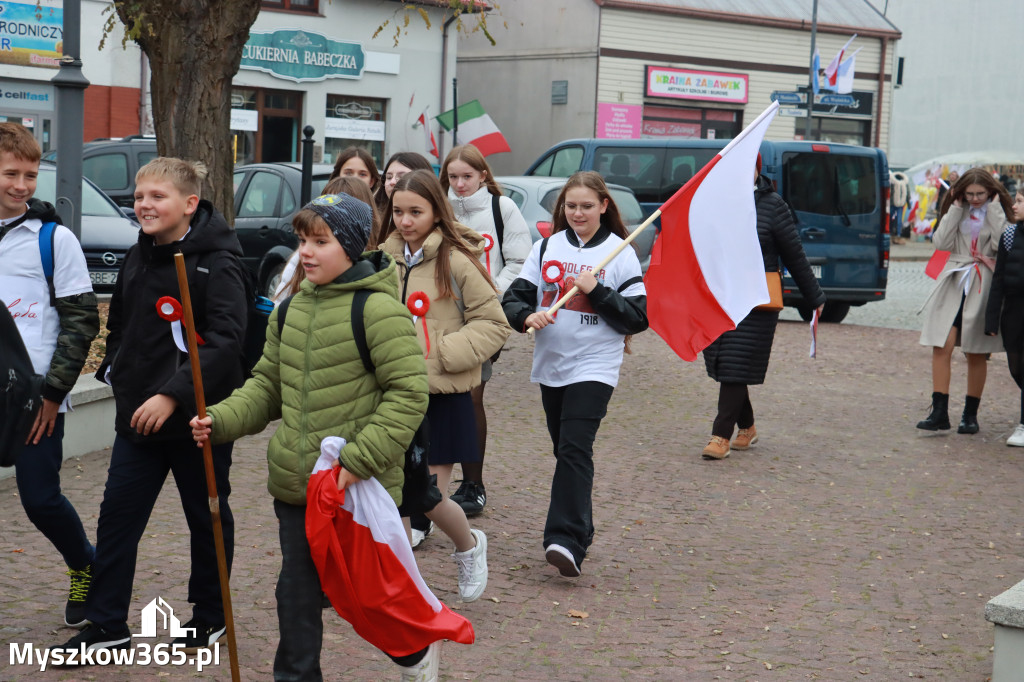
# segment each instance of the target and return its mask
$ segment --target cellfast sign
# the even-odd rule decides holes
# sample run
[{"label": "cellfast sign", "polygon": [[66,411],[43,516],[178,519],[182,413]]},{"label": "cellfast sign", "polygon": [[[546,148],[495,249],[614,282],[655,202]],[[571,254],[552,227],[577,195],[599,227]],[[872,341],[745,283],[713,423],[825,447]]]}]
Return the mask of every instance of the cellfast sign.
[{"label": "cellfast sign", "polygon": [[250,32],[250,37],[243,50],[240,68],[264,71],[280,78],[296,82],[321,81],[330,78],[361,79],[365,65],[365,54],[360,43],[335,40],[314,32],[294,29],[283,29],[271,32]]},{"label": "cellfast sign", "polygon": [[746,74],[708,72],[663,67],[646,66],[646,96],[735,103],[746,103],[748,98],[747,92],[748,78]]}]

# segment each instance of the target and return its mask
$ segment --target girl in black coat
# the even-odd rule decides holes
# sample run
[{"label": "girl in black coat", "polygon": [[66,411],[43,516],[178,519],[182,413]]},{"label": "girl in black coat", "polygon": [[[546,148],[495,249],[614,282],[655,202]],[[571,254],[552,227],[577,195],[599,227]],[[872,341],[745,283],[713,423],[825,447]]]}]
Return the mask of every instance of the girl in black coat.
[{"label": "girl in black coat", "polygon": [[[758,441],[748,390],[749,384],[762,384],[766,374],[779,312],[754,309],[732,330],[723,334],[703,351],[707,371],[710,377],[720,383],[718,414],[714,422],[710,441],[701,454],[706,459],[725,459],[732,449],[745,450]],[[758,154],[754,189],[758,236],[766,272],[778,272],[780,259],[797,284],[806,302],[820,312],[826,298],[808,263],[788,205],[772,188],[771,182],[760,174],[761,158]],[[740,429],[730,448],[730,440],[737,425]]]},{"label": "girl in black coat", "polygon": [[1008,226],[1000,239],[993,278],[986,309],[985,330],[986,335],[994,336],[1001,331],[1011,374],[1018,386],[1022,388],[1020,422],[1006,443],[1011,446],[1024,447],[1024,347],[1024,191],[1016,193],[1013,207],[1016,224]]}]

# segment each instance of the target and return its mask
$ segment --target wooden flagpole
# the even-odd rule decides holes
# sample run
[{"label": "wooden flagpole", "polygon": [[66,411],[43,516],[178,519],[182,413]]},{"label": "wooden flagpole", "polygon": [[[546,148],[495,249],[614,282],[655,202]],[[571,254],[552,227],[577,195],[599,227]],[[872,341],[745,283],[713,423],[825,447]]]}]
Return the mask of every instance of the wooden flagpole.
[{"label": "wooden flagpole", "polygon": [[[230,593],[230,589],[218,495],[216,485],[210,440],[206,439],[203,444],[203,457],[215,545],[218,571],[229,651],[230,665],[233,682],[240,682],[240,678]],[[191,368],[197,412],[200,419],[206,418],[206,407],[189,289],[183,253],[178,252],[174,256],[183,312],[182,321],[185,331]]]},{"label": "wooden flagpole", "polygon": [[[609,263],[645,229],[655,221],[662,213],[660,208],[655,211],[614,249],[598,264],[592,268],[592,272],[599,272]],[[549,308],[546,312],[553,313],[559,309],[574,295],[579,291],[578,286],[574,286]],[[527,329],[527,334],[533,334],[535,330],[532,326]]]}]

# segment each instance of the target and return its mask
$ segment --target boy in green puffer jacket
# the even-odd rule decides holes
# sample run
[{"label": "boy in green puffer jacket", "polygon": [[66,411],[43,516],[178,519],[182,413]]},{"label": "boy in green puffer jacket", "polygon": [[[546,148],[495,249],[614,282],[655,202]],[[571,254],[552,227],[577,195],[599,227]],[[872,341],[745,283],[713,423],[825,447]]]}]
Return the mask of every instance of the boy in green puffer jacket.
[{"label": "boy in green puffer jacket", "polygon": [[[283,563],[276,590],[280,638],[274,664],[274,679],[322,680],[319,660],[322,639],[321,586],[305,534],[306,488],[324,437],[339,436],[348,440],[340,455],[339,490],[360,479],[376,478],[400,505],[403,480],[404,453],[426,412],[428,388],[425,362],[407,309],[398,300],[394,261],[380,251],[363,254],[373,218],[369,206],[346,194],[318,197],[294,216],[293,227],[299,238],[299,256],[307,278],[290,302],[280,334],[275,311],[271,316],[264,353],[247,382],[224,401],[210,407],[206,419],[192,419],[193,435],[200,444],[208,437],[215,443],[234,440],[244,435],[259,433],[273,420],[283,420],[268,445],[269,488],[278,520]],[[361,288],[386,295],[370,295],[364,310],[365,335],[376,376],[366,373],[352,331],[351,312],[354,293]],[[417,653],[393,659],[411,677],[425,668],[437,669],[438,646],[433,645]]]}]

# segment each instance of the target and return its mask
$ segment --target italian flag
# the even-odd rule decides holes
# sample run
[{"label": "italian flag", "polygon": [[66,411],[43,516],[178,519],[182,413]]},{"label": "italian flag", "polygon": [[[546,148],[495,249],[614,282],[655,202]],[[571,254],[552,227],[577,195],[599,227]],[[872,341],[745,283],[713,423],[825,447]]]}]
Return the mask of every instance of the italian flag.
[{"label": "italian flag", "polygon": [[[485,156],[497,153],[511,151],[509,144],[491,118],[484,110],[477,99],[458,107],[458,129],[456,133],[456,144],[472,144]],[[446,130],[450,131],[454,128],[455,110],[450,110],[437,116],[436,120]]]}]

